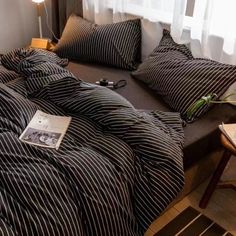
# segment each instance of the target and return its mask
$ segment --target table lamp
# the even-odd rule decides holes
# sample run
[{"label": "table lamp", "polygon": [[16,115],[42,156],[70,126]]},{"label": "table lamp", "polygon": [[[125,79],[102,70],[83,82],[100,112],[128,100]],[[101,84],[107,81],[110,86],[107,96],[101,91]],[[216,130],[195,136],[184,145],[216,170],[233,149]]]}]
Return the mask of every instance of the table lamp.
[{"label": "table lamp", "polygon": [[44,2],[44,0],[32,0],[32,2],[37,3],[37,13],[38,17],[39,31],[40,38],[32,38],[31,45],[31,47],[36,48],[48,49],[49,45],[48,39],[43,39],[42,34],[42,27],[41,12],[41,8],[40,4]]},{"label": "table lamp", "polygon": [[40,38],[42,38],[42,25],[41,16],[40,5],[43,1],[44,3],[44,0],[32,0],[32,2],[37,3],[37,8],[38,18],[39,28]]}]

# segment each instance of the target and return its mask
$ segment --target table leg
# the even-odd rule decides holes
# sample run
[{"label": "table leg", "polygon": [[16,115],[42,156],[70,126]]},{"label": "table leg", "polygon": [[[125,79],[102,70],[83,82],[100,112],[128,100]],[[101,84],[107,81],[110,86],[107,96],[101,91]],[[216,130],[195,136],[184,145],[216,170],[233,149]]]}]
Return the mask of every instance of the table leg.
[{"label": "table leg", "polygon": [[227,164],[231,156],[231,152],[227,150],[225,150],[221,159],[210,181],[200,201],[199,206],[199,207],[203,209],[206,208],[207,205],[214,191]]}]

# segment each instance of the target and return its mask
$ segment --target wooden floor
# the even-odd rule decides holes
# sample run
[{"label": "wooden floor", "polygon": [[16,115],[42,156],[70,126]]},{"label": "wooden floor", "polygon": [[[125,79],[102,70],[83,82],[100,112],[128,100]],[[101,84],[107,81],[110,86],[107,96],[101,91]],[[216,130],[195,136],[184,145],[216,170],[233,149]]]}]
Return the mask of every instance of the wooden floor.
[{"label": "wooden floor", "polygon": [[[189,206],[191,206],[203,213],[207,216],[226,229],[236,236],[236,191],[229,189],[217,189],[213,194],[210,200],[206,209],[202,209],[198,207],[199,202],[204,191],[209,181],[208,179],[194,191],[187,196],[167,211],[155,221],[151,225],[149,229],[145,234],[145,236],[153,236],[156,232],[170,221],[177,215],[182,211]],[[236,157],[232,157],[224,173],[222,180],[229,180],[236,179]]]}]

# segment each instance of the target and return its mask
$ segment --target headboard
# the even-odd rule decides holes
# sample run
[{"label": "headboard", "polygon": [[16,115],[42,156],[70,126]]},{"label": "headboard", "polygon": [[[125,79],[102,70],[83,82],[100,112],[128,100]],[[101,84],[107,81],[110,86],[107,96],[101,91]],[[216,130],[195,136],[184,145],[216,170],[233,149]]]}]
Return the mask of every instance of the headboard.
[{"label": "headboard", "polygon": [[52,27],[55,34],[59,39],[61,35],[65,26],[67,20],[71,13],[75,13],[80,16],[84,15],[83,14],[82,5],[82,0],[52,0]]}]

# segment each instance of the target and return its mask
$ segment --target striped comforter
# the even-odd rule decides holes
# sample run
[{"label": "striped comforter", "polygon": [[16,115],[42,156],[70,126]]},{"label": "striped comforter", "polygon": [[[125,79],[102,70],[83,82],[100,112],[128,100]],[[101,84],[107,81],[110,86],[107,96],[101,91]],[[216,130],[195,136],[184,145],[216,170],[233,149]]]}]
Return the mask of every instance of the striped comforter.
[{"label": "striped comforter", "polygon": [[[2,57],[0,68],[0,206],[0,235],[21,235],[25,236],[40,235],[70,236],[75,235],[118,236],[143,235],[150,224],[166,207],[176,197],[184,183],[182,160],[183,132],[181,121],[178,113],[169,113],[157,111],[147,112],[137,110],[125,99],[116,93],[106,88],[86,83],[75,77],[62,67],[67,64],[67,60],[58,58],[55,54],[39,50],[16,49]],[[41,110],[50,114],[72,116],[72,121],[60,147],[59,151],[39,147],[20,142],[18,138],[37,110]]]}]

